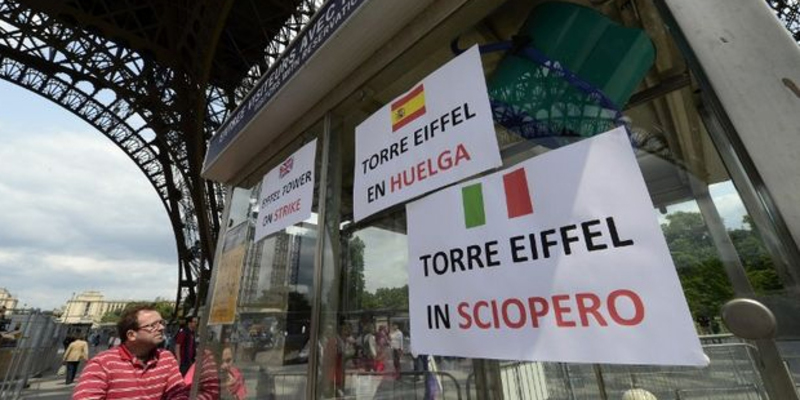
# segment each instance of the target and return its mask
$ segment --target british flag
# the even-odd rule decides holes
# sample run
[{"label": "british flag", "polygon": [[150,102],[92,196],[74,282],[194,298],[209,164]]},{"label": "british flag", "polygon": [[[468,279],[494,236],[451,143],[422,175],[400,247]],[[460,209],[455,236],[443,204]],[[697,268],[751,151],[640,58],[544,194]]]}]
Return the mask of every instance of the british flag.
[{"label": "british flag", "polygon": [[289,157],[280,167],[279,172],[279,177],[282,178],[289,173],[290,173],[293,167],[293,157]]}]

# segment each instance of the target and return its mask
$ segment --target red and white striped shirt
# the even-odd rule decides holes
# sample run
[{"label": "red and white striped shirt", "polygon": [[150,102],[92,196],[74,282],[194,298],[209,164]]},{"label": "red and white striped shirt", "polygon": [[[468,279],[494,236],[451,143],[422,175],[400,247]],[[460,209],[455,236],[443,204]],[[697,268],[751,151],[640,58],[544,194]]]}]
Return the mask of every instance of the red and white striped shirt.
[{"label": "red and white striped shirt", "polygon": [[115,348],[107,350],[98,354],[87,363],[73,392],[72,400],[161,400],[189,400],[189,387],[185,385],[175,358],[170,352],[162,349],[157,349],[155,355],[144,364],[131,354],[124,344]]}]

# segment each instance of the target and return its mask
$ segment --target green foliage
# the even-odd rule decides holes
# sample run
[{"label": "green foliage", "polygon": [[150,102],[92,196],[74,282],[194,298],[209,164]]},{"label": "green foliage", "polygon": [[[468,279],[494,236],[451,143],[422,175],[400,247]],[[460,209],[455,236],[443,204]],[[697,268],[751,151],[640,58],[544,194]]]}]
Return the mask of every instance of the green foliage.
[{"label": "green foliage", "polygon": [[135,302],[127,304],[124,309],[115,310],[107,312],[101,317],[101,322],[108,323],[115,323],[119,321],[119,319],[124,311],[144,304],[153,305],[156,310],[160,313],[163,319],[168,320],[172,318],[174,310],[173,304],[167,301],[161,301],[159,300],[155,302]]},{"label": "green foliage", "polygon": [[700,213],[677,212],[667,216],[668,223],[662,225],[662,229],[673,257],[676,267],[679,269],[696,267],[708,260],[717,257],[717,253]]},{"label": "green foliage", "polygon": [[[734,296],[732,288],[716,249],[700,213],[684,212],[677,212],[666,216],[668,223],[661,225],[692,313],[696,316],[712,317],[719,314],[720,307]],[[770,257],[757,233],[753,229],[735,229],[728,232],[751,284],[758,294],[782,289],[782,285]],[[750,218],[745,216],[743,223],[748,228],[752,226]]]},{"label": "green foliage", "polygon": [[728,300],[732,298],[734,294],[726,276],[721,262],[717,259],[710,259],[692,268],[686,268],[679,271],[679,277],[683,286],[685,295],[693,315],[714,316],[718,315],[720,307]]},{"label": "green foliage", "polygon": [[349,240],[347,249],[348,253],[345,280],[345,292],[351,308],[356,309],[361,308],[365,297],[364,258],[364,254],[365,244],[363,240],[358,237],[354,237]]},{"label": "green foliage", "polygon": [[122,310],[113,310],[105,313],[101,318],[101,322],[106,323],[114,323],[118,322],[122,312]]},{"label": "green foliage", "polygon": [[368,292],[364,292],[364,300],[361,307],[366,310],[383,309],[404,310],[408,308],[408,285],[403,285],[405,286],[394,288],[378,288],[374,294]]},{"label": "green foliage", "polygon": [[378,288],[374,294],[366,290],[365,285],[364,271],[365,265],[364,256],[365,244],[363,240],[358,237],[353,237],[348,242],[348,252],[345,281],[345,291],[350,309],[357,310],[394,309],[402,310],[408,308],[408,286],[393,288]]},{"label": "green foliage", "polygon": [[[761,295],[784,289],[782,284],[771,259],[761,239],[754,230],[748,229],[736,229],[728,232],[731,238],[734,243],[741,260],[744,265],[748,277],[757,294]],[[750,226],[751,222],[749,216],[744,216],[744,223]]]}]

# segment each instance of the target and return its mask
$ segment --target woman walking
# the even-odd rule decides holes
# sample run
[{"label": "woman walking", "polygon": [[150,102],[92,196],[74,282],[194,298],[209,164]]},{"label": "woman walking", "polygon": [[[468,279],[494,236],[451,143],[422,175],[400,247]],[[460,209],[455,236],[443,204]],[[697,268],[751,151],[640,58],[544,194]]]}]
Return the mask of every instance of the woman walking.
[{"label": "woman walking", "polygon": [[72,384],[75,378],[79,364],[81,360],[87,360],[89,355],[88,346],[88,342],[82,337],[80,337],[69,344],[64,354],[62,361],[66,366],[66,378],[65,385],[69,385]]}]

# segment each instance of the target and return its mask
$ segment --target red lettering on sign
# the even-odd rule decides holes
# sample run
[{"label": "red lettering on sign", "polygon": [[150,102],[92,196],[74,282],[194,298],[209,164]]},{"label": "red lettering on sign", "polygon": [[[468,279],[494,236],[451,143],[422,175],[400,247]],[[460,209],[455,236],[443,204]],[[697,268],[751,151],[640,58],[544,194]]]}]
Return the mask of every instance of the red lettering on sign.
[{"label": "red lettering on sign", "polygon": [[[549,305],[546,299],[539,297],[529,297],[528,300],[530,311],[531,316],[531,320],[533,327],[539,327],[539,318],[544,316],[548,314],[549,309]],[[539,303],[539,307],[535,306]]]},{"label": "red lettering on sign", "polygon": [[[645,317],[644,306],[640,297],[634,292],[630,290],[621,289],[613,292],[609,295],[607,300],[609,313],[612,319],[617,323],[624,326],[631,326],[640,324]],[[617,309],[617,300],[623,296],[628,298],[634,307],[634,315],[628,319],[623,318],[619,313]]]},{"label": "red lettering on sign", "polygon": [[571,308],[561,304],[564,301],[570,300],[570,295],[556,295],[552,297],[553,309],[555,314],[556,324],[560,327],[573,327],[576,325],[574,321],[568,321],[564,319],[564,314],[568,314],[571,312]]},{"label": "red lettering on sign", "polygon": [[445,172],[459,165],[461,163],[472,159],[464,144],[459,143],[454,150],[445,150],[437,156],[418,163],[389,177],[390,192],[395,192],[436,175],[441,172]]},{"label": "red lettering on sign", "polygon": [[473,313],[475,323],[479,328],[483,329],[487,329],[491,327],[491,323],[485,323],[480,320],[480,308],[488,307],[489,306],[488,302],[484,301],[478,301],[475,305]]},{"label": "red lettering on sign", "polygon": [[580,327],[634,326],[642,323],[646,315],[644,302],[635,291],[627,289],[617,289],[603,297],[595,293],[585,292],[570,294],[554,294],[546,298],[533,296],[526,299],[514,298],[480,300],[473,302],[460,302],[457,307],[460,329],[471,329],[475,326],[480,329],[522,329],[526,327],[539,328],[546,324],[559,328],[570,329]]},{"label": "red lettering on sign", "polygon": [[274,221],[277,221],[296,212],[300,212],[300,207],[301,199],[298,199],[288,204],[281,206],[277,210],[273,211]]},{"label": "red lettering on sign", "polygon": [[458,305],[457,310],[460,316],[464,322],[458,324],[461,329],[469,329],[472,325],[472,320],[468,312],[469,303],[463,302]]},{"label": "red lettering on sign", "polygon": [[[525,325],[526,321],[526,315],[527,315],[524,304],[518,299],[514,298],[510,298],[503,301],[502,306],[502,311],[503,321],[506,326],[516,329],[520,328]],[[517,321],[512,321],[509,315],[509,308],[510,304],[515,306],[518,317]]]},{"label": "red lettering on sign", "polygon": [[[592,315],[600,326],[607,326],[607,323],[603,317],[598,311],[601,305],[601,300],[595,293],[577,293],[575,296],[579,315],[582,326],[589,326],[588,315]],[[585,304],[587,300],[591,301],[590,305]]]}]

